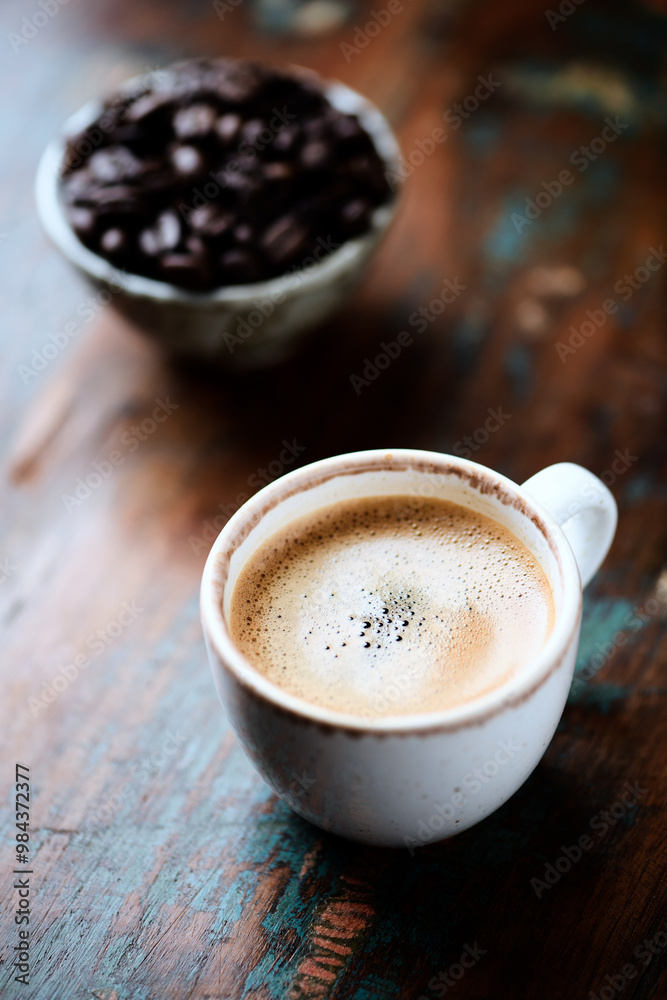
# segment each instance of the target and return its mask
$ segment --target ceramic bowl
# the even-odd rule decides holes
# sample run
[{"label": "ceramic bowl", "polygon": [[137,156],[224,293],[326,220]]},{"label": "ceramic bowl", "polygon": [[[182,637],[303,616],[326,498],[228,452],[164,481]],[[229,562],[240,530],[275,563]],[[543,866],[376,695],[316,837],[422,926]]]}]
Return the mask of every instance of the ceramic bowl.
[{"label": "ceramic bowl", "polygon": [[[170,284],[123,271],[82,244],[69,224],[61,194],[60,171],[68,135],[80,133],[100,115],[102,102],[92,100],[67,120],[60,136],[49,145],[41,158],[36,179],[36,197],[39,217],[51,241],[94,286],[110,289],[112,305],[150,336],[159,341],[168,354],[214,362],[229,367],[254,367],[280,360],[289,354],[300,337],[337,311],[358,284],[374,252],[395,215],[398,190],[392,200],[374,209],[369,230],[328,253],[318,261],[311,257],[303,267],[267,281],[222,287],[206,293],[190,292]],[[356,114],[388,169],[396,177],[400,153],[393,132],[379,110],[360,94],[339,82],[318,81],[331,104],[344,113]],[[130,79],[120,90],[129,95],[142,85],[142,77]],[[293,72],[313,78],[314,73],[295,68]]]}]

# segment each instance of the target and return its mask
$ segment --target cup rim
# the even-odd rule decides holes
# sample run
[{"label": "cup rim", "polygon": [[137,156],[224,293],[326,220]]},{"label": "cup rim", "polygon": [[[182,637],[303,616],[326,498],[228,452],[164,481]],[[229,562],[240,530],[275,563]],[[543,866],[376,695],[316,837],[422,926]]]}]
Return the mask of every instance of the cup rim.
[{"label": "cup rim", "polygon": [[[327,285],[373,242],[379,239],[394,219],[400,198],[400,147],[388,122],[376,106],[363,95],[337,80],[328,80],[303,67],[291,66],[286,70],[293,75],[317,80],[324,94],[335,107],[358,115],[387,171],[391,171],[399,181],[390,199],[373,209],[369,230],[345,242],[307,270],[302,268],[260,282],[221,286],[207,292],[192,292],[175,285],[121,269],[87,247],[79,240],[66,217],[61,193],[60,172],[67,136],[79,132],[93,122],[103,107],[102,99],[92,99],[67,118],[58,136],[48,144],[40,159],[35,180],[35,198],[41,223],[51,241],[67,258],[92,279],[118,289],[132,296],[204,309],[219,305],[236,307],[248,305],[258,298],[287,295],[292,292]],[[118,89],[119,94],[131,94],[149,74],[140,74],[125,81]],[[166,73],[176,63],[162,68]]]},{"label": "cup rim", "polygon": [[[566,537],[548,511],[508,478],[472,461],[437,452],[403,448],[366,450],[332,457],[304,466],[285,475],[257,492],[225,524],[212,546],[203,571],[200,595],[201,618],[204,632],[221,665],[250,695],[280,711],[334,731],[346,730],[359,734],[420,734],[431,730],[450,731],[481,723],[506,708],[518,705],[531,696],[559,667],[577,633],[582,610],[582,589],[577,563]],[[541,532],[556,558],[562,578],[563,600],[552,631],[538,655],[531,663],[488,692],[457,706],[432,712],[383,716],[374,718],[331,710],[290,694],[268,679],[247,659],[233,641],[222,611],[222,600],[226,579],[221,578],[235,549],[267,513],[289,497],[330,479],[383,468],[399,471],[411,469],[458,475],[481,493],[491,491],[503,504],[516,508],[522,516],[529,517]]]}]

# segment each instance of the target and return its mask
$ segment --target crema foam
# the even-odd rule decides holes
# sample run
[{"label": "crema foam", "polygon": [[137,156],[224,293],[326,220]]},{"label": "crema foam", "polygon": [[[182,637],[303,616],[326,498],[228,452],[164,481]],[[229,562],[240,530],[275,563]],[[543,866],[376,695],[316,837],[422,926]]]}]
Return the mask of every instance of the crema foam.
[{"label": "crema foam", "polygon": [[509,529],[487,517],[449,501],[395,496],[342,501],[297,519],[262,545],[244,566],[232,595],[230,626],[234,641],[259,672],[291,694],[328,709],[365,717],[414,714],[441,710],[469,702],[501,684],[538,656],[554,625],[554,603],[549,583],[533,555]]}]

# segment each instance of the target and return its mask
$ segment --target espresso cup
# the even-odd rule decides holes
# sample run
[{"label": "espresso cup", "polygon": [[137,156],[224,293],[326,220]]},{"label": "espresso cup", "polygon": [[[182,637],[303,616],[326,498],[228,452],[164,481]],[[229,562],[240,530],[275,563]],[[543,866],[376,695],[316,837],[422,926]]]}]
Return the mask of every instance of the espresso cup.
[{"label": "espresso cup", "polygon": [[[217,691],[240,744],[264,780],[295,812],[323,829],[365,844],[408,848],[453,836],[480,821],[506,802],[536,767],[556,730],[572,680],[580,631],[583,588],[597,571],[613,539],[617,518],[616,504],[605,484],[581,467],[567,462],[548,467],[520,486],[477,463],[449,455],[409,449],[363,451],[327,459],[296,470],[259,491],[229,520],[214,543],[204,570],[201,593],[202,624]],[[329,710],[288,693],[257,670],[234,643],[230,629],[231,598],[239,574],[260,545],[301,517],[338,502],[381,496],[413,497],[415,502],[436,498],[451,501],[503,524],[532,553],[550,585],[555,613],[553,628],[537,656],[491,690],[454,707],[432,712],[371,717]],[[387,689],[385,698],[400,700],[400,691]]]}]

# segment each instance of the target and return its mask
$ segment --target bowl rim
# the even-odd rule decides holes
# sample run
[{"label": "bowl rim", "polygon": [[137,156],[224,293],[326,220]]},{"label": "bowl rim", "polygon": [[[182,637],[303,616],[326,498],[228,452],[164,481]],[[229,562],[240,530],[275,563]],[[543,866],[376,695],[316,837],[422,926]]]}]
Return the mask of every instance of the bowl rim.
[{"label": "bowl rim", "polygon": [[[314,70],[290,65],[285,71],[317,80],[328,100],[340,110],[358,115],[388,173],[392,172],[397,180],[391,199],[376,207],[371,217],[371,226],[366,232],[343,243],[321,260],[260,282],[222,286],[207,292],[192,292],[175,285],[123,270],[88,248],[78,239],[66,217],[61,193],[60,172],[67,136],[82,131],[96,119],[103,107],[102,98],[89,101],[66,119],[58,136],[49,143],[40,158],[35,181],[35,196],[39,218],[50,240],[76,266],[91,278],[134,297],[203,308],[218,304],[233,306],[272,297],[278,301],[307,287],[314,290],[335,280],[338,274],[343,273],[381,237],[395,217],[401,189],[400,165],[401,155],[397,139],[385,117],[370,100],[340,81],[323,79]],[[119,94],[131,93],[153,74],[149,72],[129,78],[116,89]],[[159,71],[166,72],[178,63],[172,63]]]}]

